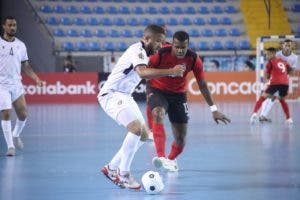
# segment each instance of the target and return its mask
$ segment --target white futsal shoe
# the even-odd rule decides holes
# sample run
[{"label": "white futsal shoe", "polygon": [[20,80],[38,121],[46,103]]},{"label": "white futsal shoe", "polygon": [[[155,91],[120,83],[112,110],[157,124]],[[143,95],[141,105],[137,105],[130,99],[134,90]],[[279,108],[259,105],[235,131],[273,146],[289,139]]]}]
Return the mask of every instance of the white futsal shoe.
[{"label": "white futsal shoe", "polygon": [[24,144],[21,139],[20,137],[13,137],[13,142],[16,148],[22,150],[24,148]]},{"label": "white futsal shoe", "polygon": [[258,120],[258,118],[257,113],[253,113],[250,119],[250,124],[256,124]]},{"label": "white futsal shoe", "polygon": [[153,165],[157,168],[158,168],[158,169],[162,167],[163,168],[168,171],[173,172],[179,171],[178,170],[178,166],[177,161],[176,159],[172,160],[168,159],[164,157],[154,157],[152,160]]},{"label": "white futsal shoe", "polygon": [[131,189],[138,190],[141,188],[141,184],[136,181],[131,173],[127,173],[129,174],[122,175],[118,174],[119,184],[125,188]]},{"label": "white futsal shoe", "polygon": [[15,156],[16,152],[15,154],[15,148],[13,147],[9,147],[6,153],[6,156]]},{"label": "white futsal shoe", "polygon": [[291,125],[293,124],[293,122],[292,118],[290,118],[286,120],[286,124]]}]

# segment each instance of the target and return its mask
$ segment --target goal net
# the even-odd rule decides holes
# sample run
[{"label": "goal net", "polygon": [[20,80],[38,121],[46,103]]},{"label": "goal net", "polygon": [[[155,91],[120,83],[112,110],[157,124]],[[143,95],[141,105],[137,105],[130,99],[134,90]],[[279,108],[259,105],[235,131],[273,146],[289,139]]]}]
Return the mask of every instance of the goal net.
[{"label": "goal net", "polygon": [[274,47],[278,49],[279,50],[281,50],[283,41],[287,39],[293,40],[292,45],[292,52],[296,54],[298,57],[297,65],[295,70],[290,74],[289,79],[289,93],[287,97],[287,100],[300,101],[300,45],[300,36],[288,35],[273,35],[271,36],[262,36],[258,38],[257,37],[256,52],[256,84],[257,88],[256,93],[256,98],[257,100],[264,90],[266,81],[264,79],[264,70],[267,62],[264,55],[264,50],[269,47]]}]

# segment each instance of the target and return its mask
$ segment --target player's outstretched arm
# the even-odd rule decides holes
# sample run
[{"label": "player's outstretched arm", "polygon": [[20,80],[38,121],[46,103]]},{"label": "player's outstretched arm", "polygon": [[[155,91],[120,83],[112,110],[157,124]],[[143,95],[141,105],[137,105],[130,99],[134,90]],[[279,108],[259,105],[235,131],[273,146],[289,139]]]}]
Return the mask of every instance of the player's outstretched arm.
[{"label": "player's outstretched arm", "polygon": [[219,123],[219,121],[223,122],[225,124],[230,123],[231,121],[229,118],[222,113],[218,111],[216,106],[215,105],[211,96],[211,94],[208,88],[206,81],[202,80],[200,80],[199,82],[198,80],[198,85],[201,92],[204,98],[210,107],[212,112],[213,117],[216,123]]},{"label": "player's outstretched arm", "polygon": [[182,77],[185,71],[186,67],[182,65],[177,65],[172,68],[164,69],[151,68],[147,67],[144,65],[138,65],[135,69],[141,78],[146,79],[158,78],[159,77],[167,76]]},{"label": "player's outstretched arm", "polygon": [[37,85],[41,87],[44,83],[45,85],[45,82],[41,80],[33,70],[28,61],[24,61],[26,62],[22,63],[22,68],[25,73],[33,80],[35,81]]}]

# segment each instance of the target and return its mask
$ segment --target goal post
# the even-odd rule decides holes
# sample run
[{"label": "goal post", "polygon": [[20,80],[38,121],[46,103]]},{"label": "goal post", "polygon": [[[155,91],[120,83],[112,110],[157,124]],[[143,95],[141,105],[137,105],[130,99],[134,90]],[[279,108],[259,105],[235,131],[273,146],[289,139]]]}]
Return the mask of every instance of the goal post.
[{"label": "goal post", "polygon": [[[264,90],[265,86],[264,74],[264,70],[266,63],[266,61],[264,55],[264,49],[268,47],[272,46],[276,48],[280,48],[282,43],[285,39],[289,39],[293,41],[293,50],[292,50],[297,56],[298,54],[298,66],[296,66],[299,70],[300,68],[300,55],[299,57],[300,49],[300,36],[290,35],[273,35],[269,36],[262,36],[257,38],[256,45],[256,87],[257,85],[256,94],[256,98],[257,100]],[[296,71],[297,72],[293,72],[290,76],[290,82],[289,93],[287,97],[287,100],[296,100],[300,101],[300,75],[299,71]]]}]

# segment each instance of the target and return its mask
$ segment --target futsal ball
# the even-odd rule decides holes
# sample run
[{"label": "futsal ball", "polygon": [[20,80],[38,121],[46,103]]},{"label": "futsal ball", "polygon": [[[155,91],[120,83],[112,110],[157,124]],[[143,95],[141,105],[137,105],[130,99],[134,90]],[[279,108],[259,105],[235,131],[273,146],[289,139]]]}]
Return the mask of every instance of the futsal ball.
[{"label": "futsal ball", "polygon": [[155,194],[159,193],[164,189],[164,185],[162,181],[162,179],[158,172],[151,171],[147,171],[142,177],[142,183],[145,190],[148,194]]}]

